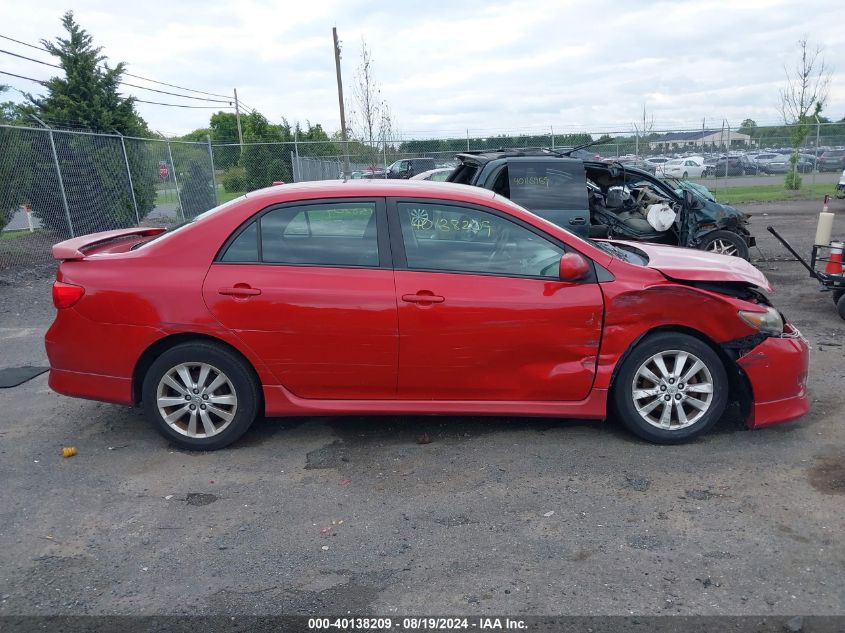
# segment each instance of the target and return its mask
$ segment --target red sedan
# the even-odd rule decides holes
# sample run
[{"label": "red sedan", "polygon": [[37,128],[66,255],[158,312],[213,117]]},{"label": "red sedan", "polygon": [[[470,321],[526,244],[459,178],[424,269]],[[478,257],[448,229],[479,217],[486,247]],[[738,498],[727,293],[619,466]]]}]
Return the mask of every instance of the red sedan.
[{"label": "red sedan", "polygon": [[750,428],[791,420],[808,412],[806,342],[760,292],[771,290],[765,276],[743,259],[679,248],[581,239],[486,190],[445,183],[376,180],[296,184],[257,191],[212,210],[175,229],[135,228],[82,236],[53,246],[53,255],[61,261],[52,293],[58,316],[46,336],[51,388],[62,394],[128,405],[142,404],[147,417],[165,437],[186,448],[206,450],[225,447],[245,433],[257,415],[426,414],[517,415],[604,419],[610,410],[634,433],[656,443],[677,443],[698,435],[717,422],[729,401],[739,400]]}]

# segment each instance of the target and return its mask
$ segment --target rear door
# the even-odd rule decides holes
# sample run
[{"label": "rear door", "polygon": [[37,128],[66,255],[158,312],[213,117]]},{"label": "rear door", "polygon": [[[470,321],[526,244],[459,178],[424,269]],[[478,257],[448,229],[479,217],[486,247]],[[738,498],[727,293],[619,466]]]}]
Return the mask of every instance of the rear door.
[{"label": "rear door", "polygon": [[336,199],[275,206],[263,211],[233,234],[209,270],[202,289],[206,304],[219,322],[239,336],[268,366],[280,383],[296,395],[305,398],[345,399],[394,398],[396,393],[398,353],[398,329],[395,290],[383,199]]},{"label": "rear door", "polygon": [[586,180],[586,172],[582,161],[565,159],[548,159],[544,160],[510,160],[505,168],[506,172],[499,177],[501,182],[506,177],[507,190],[505,195],[515,202],[559,226],[583,237],[589,237],[590,216]]}]

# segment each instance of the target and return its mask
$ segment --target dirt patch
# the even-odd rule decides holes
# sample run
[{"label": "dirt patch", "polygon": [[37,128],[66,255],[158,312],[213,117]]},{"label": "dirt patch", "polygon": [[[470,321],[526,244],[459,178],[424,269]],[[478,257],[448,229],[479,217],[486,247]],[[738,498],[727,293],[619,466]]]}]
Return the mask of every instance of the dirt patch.
[{"label": "dirt patch", "polygon": [[845,494],[845,456],[839,455],[820,458],[817,463],[808,470],[808,481],[816,490],[825,494],[841,495]]},{"label": "dirt patch", "polygon": [[217,496],[213,494],[203,493],[188,493],[186,499],[186,504],[194,506],[203,506],[211,504],[218,500]]},{"label": "dirt patch", "polygon": [[305,469],[308,470],[337,468],[341,463],[350,461],[349,460],[346,450],[340,440],[336,440],[330,444],[307,453]]}]

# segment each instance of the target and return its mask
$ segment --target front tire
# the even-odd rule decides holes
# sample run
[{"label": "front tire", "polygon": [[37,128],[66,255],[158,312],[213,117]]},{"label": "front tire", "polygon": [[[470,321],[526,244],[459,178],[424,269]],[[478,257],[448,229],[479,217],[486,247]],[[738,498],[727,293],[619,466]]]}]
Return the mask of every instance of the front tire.
[{"label": "front tire", "polygon": [[719,356],[704,342],[691,336],[674,332],[665,332],[652,335],[643,340],[624,361],[614,381],[611,404],[624,426],[642,439],[659,444],[675,444],[688,441],[708,430],[721,418],[727,404],[729,387],[725,369]]},{"label": "front tire", "polygon": [[736,233],[724,230],[719,230],[708,233],[703,237],[699,246],[701,250],[740,257],[749,261],[749,249],[747,244],[743,237]]},{"label": "front tire", "polygon": [[221,345],[203,342],[179,344],[165,352],[153,362],[144,379],[142,393],[145,416],[164,437],[183,448],[191,450],[215,450],[230,445],[246,432],[257,416],[261,400],[260,386],[250,366],[240,357]]}]

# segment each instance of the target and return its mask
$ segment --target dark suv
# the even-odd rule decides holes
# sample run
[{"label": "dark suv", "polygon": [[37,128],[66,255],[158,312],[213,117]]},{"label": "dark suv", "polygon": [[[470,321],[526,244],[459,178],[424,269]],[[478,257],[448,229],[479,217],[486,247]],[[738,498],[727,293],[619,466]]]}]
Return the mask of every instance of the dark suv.
[{"label": "dark suv", "polygon": [[753,174],[757,174],[759,170],[756,163],[744,155],[737,155],[735,156],[723,156],[719,157],[714,166],[713,174],[717,177],[732,176],[739,176]]},{"label": "dark suv", "polygon": [[424,172],[435,168],[435,162],[433,158],[409,158],[395,161],[387,169],[385,178],[402,179],[407,179]]},{"label": "dark suv", "polygon": [[587,237],[645,241],[695,248],[748,258],[749,249],[756,241],[748,232],[748,216],[732,207],[716,203],[692,189],[660,179],[645,171],[618,163],[576,159],[555,151],[542,149],[467,152],[456,156],[460,163],[446,181],[479,186],[509,198],[540,216],[574,233]]}]

